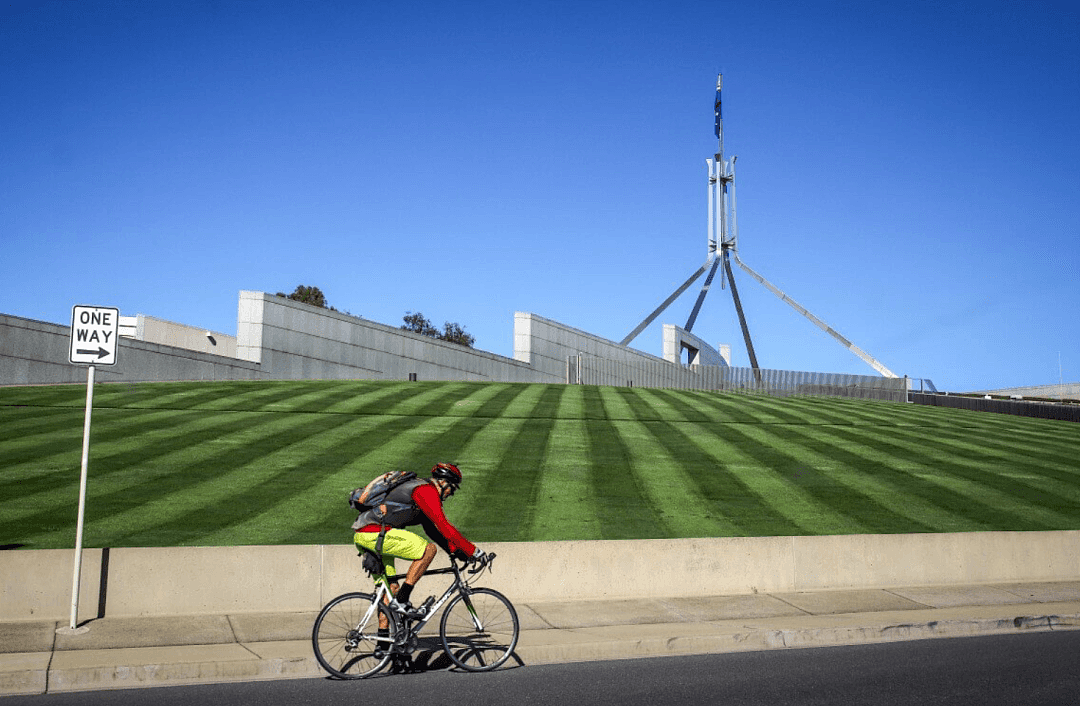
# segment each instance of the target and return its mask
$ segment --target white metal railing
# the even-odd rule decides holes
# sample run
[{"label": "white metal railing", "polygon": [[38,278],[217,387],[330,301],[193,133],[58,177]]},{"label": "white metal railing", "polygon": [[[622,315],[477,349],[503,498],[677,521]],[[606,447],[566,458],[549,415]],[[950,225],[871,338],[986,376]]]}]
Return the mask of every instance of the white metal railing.
[{"label": "white metal railing", "polygon": [[905,377],[894,378],[836,373],[823,373],[698,365],[688,366],[667,362],[627,362],[582,355],[571,355],[567,361],[567,382],[573,384],[603,385],[716,391],[766,395],[782,397],[804,395],[877,399],[905,402],[911,381]]}]

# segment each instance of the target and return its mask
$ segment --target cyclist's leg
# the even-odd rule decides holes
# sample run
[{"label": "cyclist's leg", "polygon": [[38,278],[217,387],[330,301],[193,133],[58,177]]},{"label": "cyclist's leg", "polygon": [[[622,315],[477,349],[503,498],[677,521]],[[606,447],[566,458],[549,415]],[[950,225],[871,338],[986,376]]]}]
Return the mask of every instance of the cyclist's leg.
[{"label": "cyclist's leg", "polygon": [[413,587],[430,565],[437,553],[437,546],[429,542],[411,531],[395,528],[388,531],[384,540],[383,549],[384,557],[388,555],[392,557],[406,559],[412,561],[404,582],[399,588],[395,587],[395,594],[399,602],[404,604],[408,602]]},{"label": "cyclist's leg", "polygon": [[[391,596],[398,590],[398,584],[389,584],[385,578],[396,574],[394,557],[384,552],[380,557],[385,571],[382,575],[372,575],[377,588],[379,584],[386,585]],[[356,532],[354,536],[354,543],[360,552],[366,550],[374,552],[379,536],[379,532]],[[379,634],[386,634],[389,626],[385,615],[379,612]],[[383,601],[389,604],[389,596]]]},{"label": "cyclist's leg", "polygon": [[413,561],[408,570],[406,576],[405,583],[414,586],[427,570],[436,556],[439,548],[433,543],[428,543],[422,556],[418,559]]}]

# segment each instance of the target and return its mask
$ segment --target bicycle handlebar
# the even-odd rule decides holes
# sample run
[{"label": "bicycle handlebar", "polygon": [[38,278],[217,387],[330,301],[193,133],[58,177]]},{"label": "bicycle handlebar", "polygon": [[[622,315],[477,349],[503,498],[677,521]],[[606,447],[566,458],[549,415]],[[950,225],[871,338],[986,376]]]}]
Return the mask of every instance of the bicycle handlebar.
[{"label": "bicycle handlebar", "polygon": [[494,553],[487,553],[481,561],[478,561],[474,567],[467,569],[469,574],[476,574],[491,566],[496,556]]}]

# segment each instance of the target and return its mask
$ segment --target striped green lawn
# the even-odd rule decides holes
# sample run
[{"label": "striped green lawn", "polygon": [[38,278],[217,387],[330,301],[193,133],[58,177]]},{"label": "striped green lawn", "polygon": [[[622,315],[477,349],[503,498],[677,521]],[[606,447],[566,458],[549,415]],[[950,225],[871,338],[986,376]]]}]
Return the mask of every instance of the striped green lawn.
[{"label": "striped green lawn", "polygon": [[[345,495],[377,473],[391,468],[427,469],[438,460],[458,461],[466,475],[463,490],[446,505],[450,518],[472,539],[484,541],[1080,529],[1080,424],[889,403],[813,398],[782,399],[697,392],[561,385],[312,381],[100,385],[96,388],[85,543],[88,547],[274,544],[332,544],[347,541],[352,519]],[[0,389],[0,545],[57,548],[74,546],[85,385]]]}]

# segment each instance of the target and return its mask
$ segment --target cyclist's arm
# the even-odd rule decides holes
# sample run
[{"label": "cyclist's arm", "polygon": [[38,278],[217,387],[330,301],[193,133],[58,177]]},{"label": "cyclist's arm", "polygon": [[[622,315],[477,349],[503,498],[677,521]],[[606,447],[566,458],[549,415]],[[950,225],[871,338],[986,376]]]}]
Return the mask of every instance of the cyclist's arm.
[{"label": "cyclist's arm", "polygon": [[433,485],[425,484],[417,488],[413,494],[413,498],[423,515],[422,522],[425,532],[445,551],[452,554],[463,553],[465,558],[474,555],[476,547],[467,539],[449,522],[444,513],[438,491]]}]

